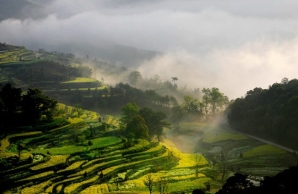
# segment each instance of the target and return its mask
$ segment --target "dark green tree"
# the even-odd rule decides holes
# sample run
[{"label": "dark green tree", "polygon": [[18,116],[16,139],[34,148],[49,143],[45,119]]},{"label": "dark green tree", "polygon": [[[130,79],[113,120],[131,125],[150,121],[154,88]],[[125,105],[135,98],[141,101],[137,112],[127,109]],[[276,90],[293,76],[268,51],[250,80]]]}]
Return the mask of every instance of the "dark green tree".
[{"label": "dark green tree", "polygon": [[167,118],[166,114],[160,111],[154,112],[152,109],[145,107],[139,111],[140,116],[143,118],[144,118],[146,124],[149,130],[149,134],[150,138],[153,138],[155,135],[158,139],[159,142],[164,134],[163,128],[166,127],[170,127],[170,124],[166,121],[164,120]]},{"label": "dark green tree", "polygon": [[224,105],[228,104],[229,101],[227,96],[224,96],[224,94],[220,92],[218,88],[213,88],[211,89],[207,88],[203,88],[203,90],[202,90],[204,94],[203,97],[203,107],[206,118],[209,114],[214,115],[219,110],[221,110],[224,106]]},{"label": "dark green tree", "polygon": [[126,126],[126,132],[129,134],[133,134],[134,138],[139,139],[148,139],[149,137],[149,131],[144,119],[139,115],[137,115],[132,118],[132,119]]},{"label": "dark green tree", "polygon": [[137,104],[135,103],[127,103],[126,105],[121,108],[122,114],[122,116],[120,120],[121,124],[121,127],[124,128],[125,128],[126,125],[131,121],[133,117],[139,114],[139,108]]},{"label": "dark green tree", "polygon": [[28,119],[27,121],[31,123],[35,123],[39,121],[42,115],[46,115],[48,121],[52,121],[52,114],[57,103],[58,102],[45,95],[38,89],[28,89],[27,93],[23,96],[22,104],[22,108],[23,114],[26,119]]},{"label": "dark green tree", "polygon": [[200,114],[202,112],[201,108],[201,104],[198,99],[194,98],[190,96],[184,96],[183,102],[181,106],[187,113],[195,115],[196,114]]},{"label": "dark green tree", "polygon": [[2,102],[4,106],[3,109],[4,110],[11,113],[14,112],[19,109],[21,100],[22,100],[22,95],[21,97],[22,90],[19,88],[15,88],[9,83],[3,86],[0,92],[0,99],[2,99]]}]

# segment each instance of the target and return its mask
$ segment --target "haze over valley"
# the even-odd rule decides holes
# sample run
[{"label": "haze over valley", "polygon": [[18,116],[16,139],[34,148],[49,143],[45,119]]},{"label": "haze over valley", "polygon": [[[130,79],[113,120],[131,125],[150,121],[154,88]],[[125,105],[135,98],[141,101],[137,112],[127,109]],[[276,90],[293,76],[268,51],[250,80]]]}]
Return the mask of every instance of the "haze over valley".
[{"label": "haze over valley", "polygon": [[[295,78],[297,61],[297,21],[298,15],[294,8],[297,7],[297,2],[293,0],[270,2],[272,1],[227,1],[223,2],[213,1],[189,1],[185,2],[177,1],[103,1],[75,1],[61,0],[43,1],[25,1],[12,11],[21,15],[9,13],[2,11],[0,27],[1,31],[0,40],[9,44],[25,46],[30,49],[37,50],[41,48],[51,51],[70,53],[82,56],[88,55],[92,58],[100,59],[120,65],[137,68],[145,78],[158,74],[164,82],[174,76],[179,78],[179,86],[186,86],[190,88],[218,87],[231,99],[244,96],[246,91],[255,87],[267,88],[271,84],[279,81],[284,77]],[[1,0],[2,4],[14,5],[15,1]],[[8,5],[1,8],[7,10]]]}]

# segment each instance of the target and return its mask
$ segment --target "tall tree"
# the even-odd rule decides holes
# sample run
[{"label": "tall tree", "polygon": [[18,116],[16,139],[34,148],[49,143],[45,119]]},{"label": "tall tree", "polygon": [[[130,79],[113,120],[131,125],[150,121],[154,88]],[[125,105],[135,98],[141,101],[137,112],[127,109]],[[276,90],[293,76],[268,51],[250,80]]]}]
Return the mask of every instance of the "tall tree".
[{"label": "tall tree", "polygon": [[187,113],[194,114],[198,114],[202,112],[201,109],[201,105],[198,99],[194,98],[190,96],[184,96],[183,102],[181,106],[182,106],[182,107]]},{"label": "tall tree", "polygon": [[139,71],[135,71],[131,72],[129,76],[129,80],[130,84],[133,84],[131,85],[136,86],[139,81],[143,79],[142,76]]},{"label": "tall tree", "polygon": [[132,118],[132,120],[127,124],[126,128],[126,132],[130,135],[133,135],[135,138],[140,139],[148,139],[149,135],[149,131],[144,119],[139,115],[137,115]]},{"label": "tall tree", "polygon": [[122,116],[120,120],[122,128],[123,127],[124,127],[131,121],[133,117],[139,114],[139,108],[137,104],[135,103],[127,103],[126,105],[121,108],[122,114]]},{"label": "tall tree", "polygon": [[151,194],[153,190],[154,180],[150,174],[146,176],[145,180],[143,180],[144,184],[148,189],[150,194]]},{"label": "tall tree", "polygon": [[9,83],[3,86],[0,92],[0,97],[2,100],[4,107],[2,108],[6,111],[11,113],[15,111],[19,108],[22,97],[21,95],[22,91],[20,88],[15,88]]},{"label": "tall tree", "polygon": [[218,88],[213,88],[211,89],[207,88],[203,88],[203,90],[202,90],[204,94],[203,97],[203,103],[205,116],[208,116],[211,110],[211,115],[215,115],[215,114],[218,110],[222,109],[224,105],[228,103],[228,97],[224,96],[224,94],[220,92]]},{"label": "tall tree", "polygon": [[44,95],[40,90],[36,89],[28,89],[27,93],[23,96],[22,105],[22,110],[25,118],[26,117],[27,118],[29,122],[35,122],[39,121],[42,115],[46,115],[48,120],[52,120],[52,113],[55,107],[56,107],[57,101],[54,100],[49,97]]},{"label": "tall tree", "polygon": [[152,109],[145,107],[139,111],[140,116],[143,118],[144,118],[146,124],[149,130],[149,134],[150,138],[153,138],[155,135],[158,139],[159,142],[164,134],[163,128],[165,127],[169,127],[170,125],[169,123],[164,120],[167,118],[166,114],[160,111],[154,112]]}]

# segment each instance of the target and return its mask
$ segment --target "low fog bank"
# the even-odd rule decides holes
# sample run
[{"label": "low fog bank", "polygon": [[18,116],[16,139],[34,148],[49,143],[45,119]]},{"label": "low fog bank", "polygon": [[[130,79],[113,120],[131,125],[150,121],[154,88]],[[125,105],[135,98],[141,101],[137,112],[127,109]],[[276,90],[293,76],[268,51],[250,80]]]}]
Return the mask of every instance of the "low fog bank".
[{"label": "low fog bank", "polygon": [[298,71],[297,67],[298,63],[298,37],[291,40],[279,43],[267,41],[256,41],[234,49],[217,49],[205,55],[196,54],[183,51],[171,52],[142,63],[138,69],[145,77],[151,77],[158,74],[162,80],[168,80],[172,77],[178,77],[177,83],[178,87],[199,88],[209,88],[216,87],[231,99],[245,96],[246,92],[256,87],[267,88],[270,84],[281,81],[285,77],[292,79],[297,77]]},{"label": "low fog bank", "polygon": [[[161,82],[172,81],[172,77],[178,77],[176,83],[179,89],[187,88],[191,90],[216,87],[223,93],[231,99],[239,98],[245,96],[246,92],[257,87],[266,88],[273,83],[280,82],[285,77],[292,79],[296,78],[298,73],[297,64],[298,66],[298,37],[291,40],[278,43],[270,41],[256,41],[234,49],[217,49],[204,55],[197,53],[193,53],[185,51],[181,51],[169,52],[165,54],[160,54],[153,58],[142,62],[135,68],[128,68],[124,73],[111,75],[105,71],[97,72],[96,76],[99,81],[102,77],[109,83],[115,84],[121,82],[128,83],[129,73],[133,71],[139,71],[143,78],[149,79],[158,77]],[[139,85],[138,87],[142,89],[152,89],[145,86]]]}]

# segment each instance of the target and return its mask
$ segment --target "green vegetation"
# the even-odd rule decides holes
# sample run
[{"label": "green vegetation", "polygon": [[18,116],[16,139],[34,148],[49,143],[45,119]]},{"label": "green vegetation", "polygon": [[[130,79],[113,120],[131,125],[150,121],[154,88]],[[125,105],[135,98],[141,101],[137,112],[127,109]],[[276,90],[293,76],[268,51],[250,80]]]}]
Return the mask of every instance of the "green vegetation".
[{"label": "green vegetation", "polygon": [[[32,125],[40,123],[44,120],[47,122],[51,122],[53,119],[52,115],[57,103],[58,102],[52,99],[47,96],[43,95],[41,91],[37,89],[31,89],[29,88],[26,94],[22,95],[22,90],[19,88],[15,88],[10,84],[6,84],[1,88],[0,95],[0,102],[2,102],[0,108],[0,115],[1,119],[0,124],[1,128],[5,128],[14,126],[15,127],[19,127],[23,125]],[[43,114],[47,118],[45,119],[42,118]],[[3,133],[3,131],[0,132]]]},{"label": "green vegetation", "polygon": [[268,89],[256,88],[247,92],[245,98],[237,98],[234,103],[231,104],[227,111],[228,115],[228,121],[232,128],[239,131],[264,138],[286,146],[293,149],[298,149],[297,136],[298,118],[297,105],[298,96],[297,92],[298,84],[298,79],[289,80],[285,77],[281,83],[273,83]]},{"label": "green vegetation", "polygon": [[63,84],[72,83],[85,83],[92,82],[90,83],[97,82],[97,80],[91,78],[83,77],[78,77],[73,80],[68,81],[64,82],[60,82]]},{"label": "green vegetation", "polygon": [[267,155],[267,156],[273,154],[271,155],[285,154],[286,152],[273,146],[269,145],[263,145],[261,146],[255,147],[255,148],[251,150],[244,153],[243,156],[245,158],[253,157],[257,157]]},{"label": "green vegetation", "polygon": [[53,155],[59,155],[72,154],[74,153],[86,151],[86,149],[94,149],[101,148],[112,145],[122,140],[116,137],[105,137],[101,138],[97,138],[91,141],[93,145],[89,147],[83,146],[70,145],[66,146],[59,147],[46,149],[38,149],[32,150],[33,152],[47,154],[45,153],[49,152]]},{"label": "green vegetation", "polygon": [[210,130],[212,131],[207,131],[204,135],[203,141],[207,143],[213,143],[228,140],[236,140],[249,139],[246,136],[239,134],[235,132],[226,131],[218,130]]}]

